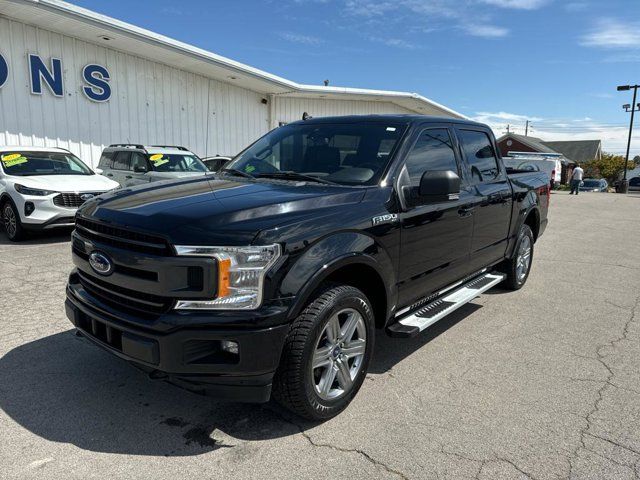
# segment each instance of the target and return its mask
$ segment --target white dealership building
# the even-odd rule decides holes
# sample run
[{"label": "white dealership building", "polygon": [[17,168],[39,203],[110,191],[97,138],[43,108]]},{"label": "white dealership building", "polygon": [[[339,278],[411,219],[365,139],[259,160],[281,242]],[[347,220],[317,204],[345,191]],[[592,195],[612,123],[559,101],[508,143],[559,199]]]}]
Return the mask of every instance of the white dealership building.
[{"label": "white dealership building", "polygon": [[67,148],[95,167],[104,145],[124,142],[150,144],[184,145],[201,156],[220,154],[232,155],[271,129],[285,123],[300,119],[304,111],[313,116],[389,113],[414,113],[463,118],[459,113],[415,93],[300,84],[118,20],[57,0],[0,0],[0,145],[53,146]]}]

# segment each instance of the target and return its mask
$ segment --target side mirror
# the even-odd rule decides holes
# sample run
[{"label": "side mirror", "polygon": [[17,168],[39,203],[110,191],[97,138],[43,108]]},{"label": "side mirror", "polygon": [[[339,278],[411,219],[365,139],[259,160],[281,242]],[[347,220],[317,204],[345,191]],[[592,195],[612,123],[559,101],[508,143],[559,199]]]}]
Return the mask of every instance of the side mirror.
[{"label": "side mirror", "polygon": [[100,175],[103,174],[103,169],[99,168],[95,168],[94,170],[96,174]]},{"label": "side mirror", "polygon": [[147,167],[141,166],[140,167],[139,165],[134,167],[134,172],[137,173],[145,173],[148,171]]},{"label": "side mirror", "polygon": [[418,194],[420,200],[424,202],[436,201],[455,200],[459,198],[460,188],[460,178],[454,171],[449,170],[445,171],[426,171],[421,177]]}]

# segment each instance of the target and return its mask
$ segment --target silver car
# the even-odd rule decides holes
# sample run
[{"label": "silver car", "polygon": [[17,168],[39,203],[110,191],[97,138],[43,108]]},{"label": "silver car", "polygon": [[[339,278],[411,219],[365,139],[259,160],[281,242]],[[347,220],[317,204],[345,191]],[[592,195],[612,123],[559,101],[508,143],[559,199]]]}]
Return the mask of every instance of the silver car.
[{"label": "silver car", "polygon": [[113,144],[103,150],[99,163],[97,171],[107,177],[117,182],[124,187],[133,186],[163,180],[205,175],[209,171],[199,157],[184,147],[178,146],[147,146],[136,144]]}]

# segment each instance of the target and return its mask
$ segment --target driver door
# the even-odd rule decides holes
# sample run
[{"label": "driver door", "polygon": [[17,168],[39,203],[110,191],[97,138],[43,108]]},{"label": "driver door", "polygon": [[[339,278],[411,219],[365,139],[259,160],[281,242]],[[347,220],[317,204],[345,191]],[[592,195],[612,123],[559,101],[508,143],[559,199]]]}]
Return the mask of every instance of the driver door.
[{"label": "driver door", "polygon": [[473,212],[470,204],[474,197],[463,177],[453,134],[448,125],[435,125],[422,129],[406,158],[405,167],[410,181],[409,191],[419,188],[420,180],[424,172],[451,170],[461,177],[461,189],[458,199],[437,201],[410,206],[401,216],[401,252],[399,266],[399,307],[403,308],[460,279],[469,273],[468,263],[473,231]]}]

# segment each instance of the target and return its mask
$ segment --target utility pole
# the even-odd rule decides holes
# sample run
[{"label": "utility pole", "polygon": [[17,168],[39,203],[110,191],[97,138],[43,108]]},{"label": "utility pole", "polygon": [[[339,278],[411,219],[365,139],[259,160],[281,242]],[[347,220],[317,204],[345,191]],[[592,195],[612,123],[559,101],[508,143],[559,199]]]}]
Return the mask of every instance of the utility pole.
[{"label": "utility pole", "polygon": [[530,123],[529,120],[526,120],[525,132],[525,136],[528,136],[529,124]]},{"label": "utility pole", "polygon": [[[631,115],[628,139],[628,143],[627,144],[625,162],[623,178],[619,189],[619,193],[628,193],[628,187],[627,172],[629,157],[633,126],[634,118],[634,114],[636,110],[636,105],[637,91],[640,85],[624,85],[617,87],[617,91],[628,91],[633,89],[633,100],[630,106],[631,111]],[[626,105],[622,107],[628,111]]]}]

